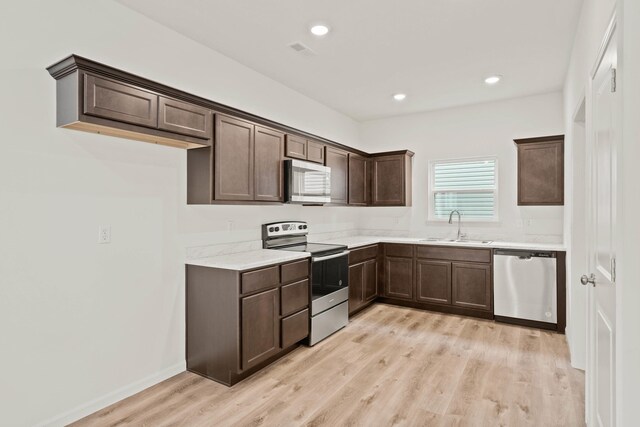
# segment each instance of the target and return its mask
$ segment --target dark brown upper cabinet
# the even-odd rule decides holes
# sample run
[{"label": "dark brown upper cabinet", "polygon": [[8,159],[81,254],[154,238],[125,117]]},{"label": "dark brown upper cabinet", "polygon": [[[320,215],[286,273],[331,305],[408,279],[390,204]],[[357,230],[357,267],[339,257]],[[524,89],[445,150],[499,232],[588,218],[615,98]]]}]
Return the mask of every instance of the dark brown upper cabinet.
[{"label": "dark brown upper cabinet", "polygon": [[158,95],[134,87],[130,85],[88,74],[84,74],[84,114],[149,127],[158,127]]},{"label": "dark brown upper cabinet", "polygon": [[349,164],[348,157],[348,153],[345,151],[331,147],[326,147],[325,160],[325,165],[331,168],[331,204],[348,204],[348,170]]},{"label": "dark brown upper cabinet", "polygon": [[294,135],[288,134],[286,136],[286,144],[285,155],[286,157],[304,160],[312,162],[324,164],[324,148],[324,144]]},{"label": "dark brown upper cabinet", "polygon": [[233,201],[245,201],[254,199],[254,152],[255,146],[254,141],[254,125],[249,122],[218,114],[216,116],[214,157],[215,161],[214,174],[214,200]]},{"label": "dark brown upper cabinet", "polygon": [[254,200],[260,201],[284,202],[284,187],[283,168],[282,164],[284,151],[284,133],[256,125],[255,129],[254,182],[255,195]]},{"label": "dark brown upper cabinet", "polygon": [[307,160],[307,140],[303,138],[294,135],[286,134],[286,147],[285,156],[287,157],[304,160]]},{"label": "dark brown upper cabinet", "polygon": [[349,173],[348,186],[348,201],[349,205],[366,206],[370,204],[371,199],[370,170],[370,163],[369,159],[353,153],[349,153],[348,156],[349,162],[348,169]]},{"label": "dark brown upper cabinet", "polygon": [[564,205],[564,135],[515,140],[518,152],[518,205]]},{"label": "dark brown upper cabinet", "polygon": [[402,152],[384,153],[376,154],[372,155],[372,206],[411,206],[412,200],[412,158],[414,154],[410,151],[400,151]]},{"label": "dark brown upper cabinet", "polygon": [[177,100],[160,96],[159,99],[159,107],[158,128],[179,134],[181,134],[206,139],[210,139],[213,122],[213,114],[211,110],[198,106]]},{"label": "dark brown upper cabinet", "polygon": [[49,72],[56,80],[56,124],[60,127],[183,148],[199,148],[212,145],[212,111],[201,103],[178,99],[182,94],[172,89],[140,77],[73,55],[47,68]]}]

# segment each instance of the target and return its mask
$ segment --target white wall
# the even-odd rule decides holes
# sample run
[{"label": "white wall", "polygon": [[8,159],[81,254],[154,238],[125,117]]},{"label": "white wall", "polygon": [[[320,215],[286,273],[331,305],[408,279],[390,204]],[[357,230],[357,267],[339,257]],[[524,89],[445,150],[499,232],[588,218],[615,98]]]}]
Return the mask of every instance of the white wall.
[{"label": "white wall", "polygon": [[559,92],[522,98],[371,121],[362,124],[361,140],[370,152],[409,148],[415,153],[413,164],[413,206],[409,208],[367,208],[368,217],[363,220],[363,226],[368,229],[406,231],[426,236],[454,236],[457,228],[444,222],[428,222],[428,162],[433,160],[486,156],[497,156],[499,172],[499,221],[495,223],[471,223],[463,221],[463,232],[467,232],[473,237],[497,240],[563,242],[563,207],[517,207],[517,152],[513,139],[560,134],[564,133],[562,96]]},{"label": "white wall", "polygon": [[[337,208],[197,206],[186,206],[186,153],[182,150],[55,128],[55,83],[44,68],[73,52],[156,80],[353,146],[358,146],[358,124],[349,119],[110,0],[29,1],[4,2],[0,19],[0,47],[3,57],[0,67],[0,127],[3,131],[0,146],[0,325],[0,425],[31,425],[69,413],[68,421],[84,409],[93,410],[184,368],[184,252],[188,246],[243,239],[258,240],[262,221],[307,218],[317,232],[352,228],[357,222],[357,209]],[[112,225],[112,244],[97,245],[97,229],[100,224]],[[234,231],[228,231],[228,221],[232,219]]]}]

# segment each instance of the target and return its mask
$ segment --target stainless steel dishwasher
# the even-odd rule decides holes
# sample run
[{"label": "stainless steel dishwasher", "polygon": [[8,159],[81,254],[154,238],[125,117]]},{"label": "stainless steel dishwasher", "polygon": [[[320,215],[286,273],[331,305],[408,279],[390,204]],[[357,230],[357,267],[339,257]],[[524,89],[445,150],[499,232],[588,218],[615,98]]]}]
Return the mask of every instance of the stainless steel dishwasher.
[{"label": "stainless steel dishwasher", "polygon": [[557,324],[557,293],[556,270],[556,252],[497,249],[494,252],[494,312],[496,320],[517,323],[512,321],[518,319],[551,324]]}]

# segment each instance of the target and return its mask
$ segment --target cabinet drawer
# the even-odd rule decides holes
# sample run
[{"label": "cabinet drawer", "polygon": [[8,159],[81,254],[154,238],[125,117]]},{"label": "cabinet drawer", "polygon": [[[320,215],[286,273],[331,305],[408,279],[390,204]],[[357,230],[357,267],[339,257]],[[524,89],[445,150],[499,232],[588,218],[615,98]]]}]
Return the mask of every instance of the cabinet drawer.
[{"label": "cabinet drawer", "polygon": [[389,256],[400,257],[414,257],[414,246],[406,244],[385,244],[385,255]]},{"label": "cabinet drawer", "polygon": [[308,308],[304,310],[281,320],[282,335],[282,349],[287,348],[292,345],[305,338],[309,335],[309,313]]},{"label": "cabinet drawer", "polygon": [[127,123],[149,127],[156,128],[158,123],[158,95],[128,85],[92,75],[86,74],[84,80],[84,114],[96,116]]},{"label": "cabinet drawer", "polygon": [[452,248],[450,247],[424,246],[417,246],[416,251],[416,256],[419,258],[423,258],[447,260],[476,262],[487,263],[491,262],[491,249]]},{"label": "cabinet drawer", "polygon": [[309,265],[307,259],[301,261],[282,265],[281,267],[282,283],[288,283],[308,278],[309,274]]},{"label": "cabinet drawer", "polygon": [[279,267],[277,266],[267,268],[253,271],[242,274],[241,281],[241,292],[244,294],[276,286],[280,283],[279,276]]},{"label": "cabinet drawer", "polygon": [[307,278],[305,280],[282,286],[281,291],[281,314],[285,316],[307,307],[309,303],[309,282]]},{"label": "cabinet drawer", "polygon": [[378,254],[378,245],[368,246],[352,250],[349,255],[349,264],[351,265],[356,264],[365,260],[369,259],[376,258]]},{"label": "cabinet drawer", "polygon": [[173,99],[162,97],[159,98],[159,111],[158,128],[180,134],[206,139],[211,139],[212,132],[213,118],[212,112],[205,108]]}]

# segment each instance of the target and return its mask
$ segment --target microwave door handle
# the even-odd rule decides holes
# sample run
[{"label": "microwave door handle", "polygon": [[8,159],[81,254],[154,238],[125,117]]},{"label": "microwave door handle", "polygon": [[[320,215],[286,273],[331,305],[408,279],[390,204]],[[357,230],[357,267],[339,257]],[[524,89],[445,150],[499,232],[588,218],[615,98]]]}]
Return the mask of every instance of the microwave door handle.
[{"label": "microwave door handle", "polygon": [[351,252],[347,250],[337,254],[320,257],[312,257],[312,262],[318,262],[332,259],[347,255]]}]

